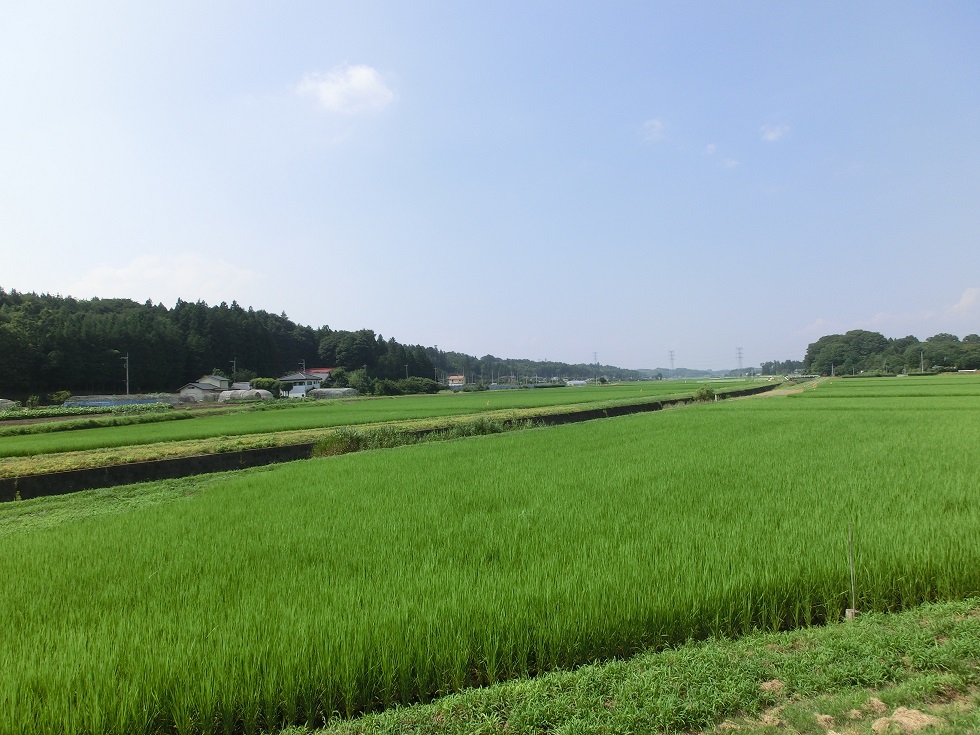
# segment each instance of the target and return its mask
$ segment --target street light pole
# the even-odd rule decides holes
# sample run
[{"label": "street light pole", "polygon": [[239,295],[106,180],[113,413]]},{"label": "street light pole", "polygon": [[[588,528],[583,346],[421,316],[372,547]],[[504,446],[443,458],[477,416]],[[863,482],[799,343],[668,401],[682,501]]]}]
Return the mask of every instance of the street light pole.
[{"label": "street light pole", "polygon": [[126,395],[129,396],[130,394],[130,387],[129,364],[129,353],[127,353],[125,357],[119,358],[124,360],[125,364],[126,386]]}]

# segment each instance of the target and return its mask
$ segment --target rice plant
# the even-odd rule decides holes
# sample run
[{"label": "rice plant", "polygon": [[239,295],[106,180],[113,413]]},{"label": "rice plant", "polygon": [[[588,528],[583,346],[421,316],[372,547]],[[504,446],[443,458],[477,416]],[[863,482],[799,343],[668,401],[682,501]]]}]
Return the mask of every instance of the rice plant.
[{"label": "rice plant", "polygon": [[874,395],[874,386],[826,386],[782,399],[712,403],[657,414],[329,457],[258,472],[213,477],[199,493],[163,504],[74,520],[32,531],[0,531],[0,733],[258,732],[294,723],[311,724],[477,685],[675,644],[691,638],[793,627],[837,619],[850,604],[846,530],[855,530],[858,608],[890,611],[918,602],[980,594],[980,504],[976,503],[979,381],[927,399]]}]

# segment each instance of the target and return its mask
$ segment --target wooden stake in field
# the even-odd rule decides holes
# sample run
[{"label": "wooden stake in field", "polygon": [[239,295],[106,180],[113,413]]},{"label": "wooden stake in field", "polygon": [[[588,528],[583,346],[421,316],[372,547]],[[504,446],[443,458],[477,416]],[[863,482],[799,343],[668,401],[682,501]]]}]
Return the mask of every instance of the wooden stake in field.
[{"label": "wooden stake in field", "polygon": [[853,525],[849,525],[849,564],[850,574],[851,596],[851,607],[845,610],[845,620],[854,620],[860,612],[856,609],[856,595],[855,574],[853,554]]}]

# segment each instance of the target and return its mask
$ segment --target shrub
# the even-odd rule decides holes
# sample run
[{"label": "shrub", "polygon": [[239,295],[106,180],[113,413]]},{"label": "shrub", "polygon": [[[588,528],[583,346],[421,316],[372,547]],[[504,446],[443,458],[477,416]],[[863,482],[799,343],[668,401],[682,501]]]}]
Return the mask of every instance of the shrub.
[{"label": "shrub", "polygon": [[423,377],[413,376],[408,378],[398,380],[397,383],[402,393],[407,394],[431,394],[436,393],[439,389],[439,384],[432,379]]},{"label": "shrub", "polygon": [[57,404],[61,404],[70,399],[72,395],[70,391],[62,390],[48,394],[47,398],[50,403]]},{"label": "shrub", "polygon": [[716,395],[715,391],[709,385],[702,385],[693,395],[694,400],[702,402],[707,401],[711,401],[715,399]]},{"label": "shrub", "polygon": [[374,382],[374,394],[381,396],[389,396],[400,395],[404,392],[398,382],[388,379],[382,379]]}]

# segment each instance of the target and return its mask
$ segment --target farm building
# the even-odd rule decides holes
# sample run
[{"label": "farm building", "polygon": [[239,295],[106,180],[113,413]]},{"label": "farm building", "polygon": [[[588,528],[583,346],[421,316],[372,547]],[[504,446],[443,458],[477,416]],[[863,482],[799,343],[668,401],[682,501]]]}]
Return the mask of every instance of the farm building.
[{"label": "farm building", "polygon": [[317,369],[315,368],[308,371],[294,373],[278,378],[278,380],[282,386],[281,391],[282,395],[294,398],[301,398],[305,397],[308,391],[316,388],[320,388],[322,383],[329,379],[329,371],[325,374],[321,371],[326,369]]},{"label": "farm building", "polygon": [[231,385],[231,380],[223,376],[207,375],[200,378],[198,381],[187,384],[180,389],[179,394],[187,400],[193,400],[201,402],[210,401],[216,401],[221,392],[230,389]]},{"label": "farm building", "polygon": [[465,383],[465,377],[462,375],[452,375],[447,377],[447,383],[450,389],[460,389],[464,387]]}]

